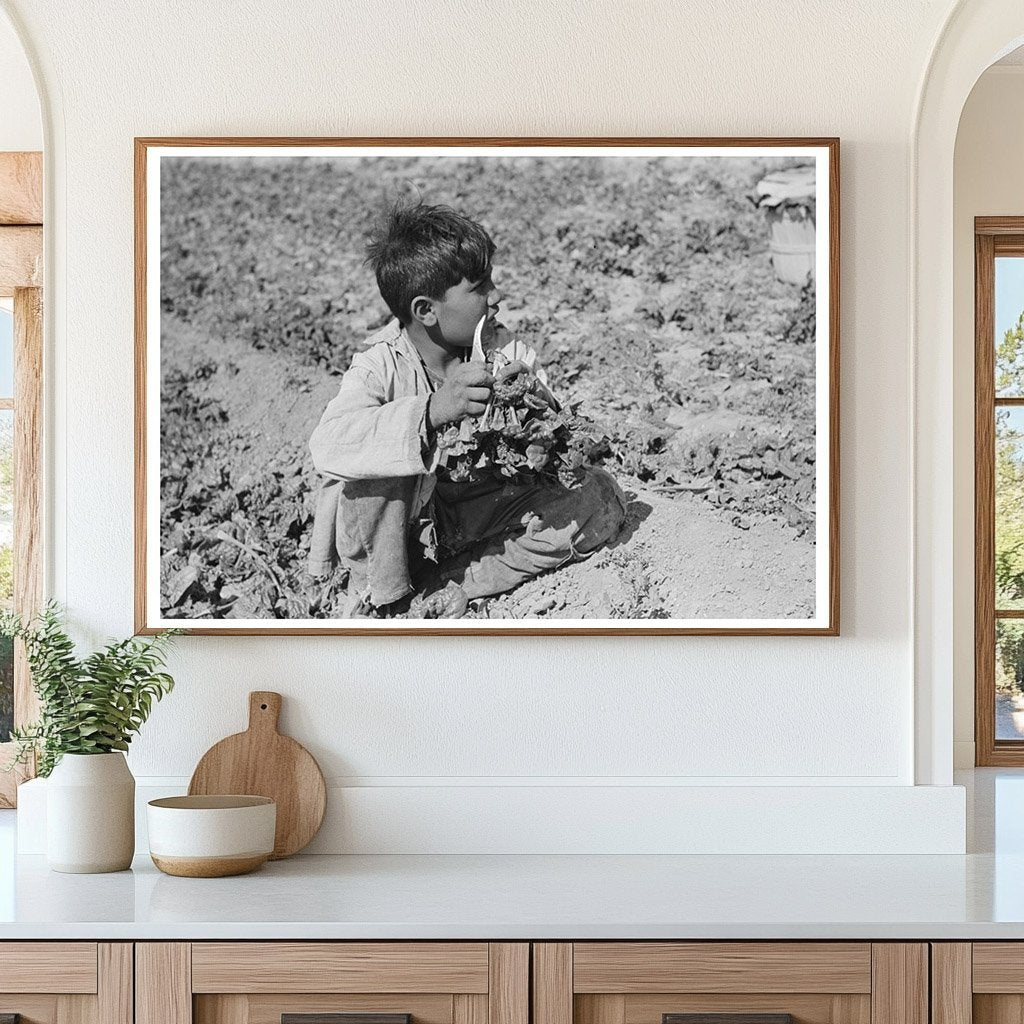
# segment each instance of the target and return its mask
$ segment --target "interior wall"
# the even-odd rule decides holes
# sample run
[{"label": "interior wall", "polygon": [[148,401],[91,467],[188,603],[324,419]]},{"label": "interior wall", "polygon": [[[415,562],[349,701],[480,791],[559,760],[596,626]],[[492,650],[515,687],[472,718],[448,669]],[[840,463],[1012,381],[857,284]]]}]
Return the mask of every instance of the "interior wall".
[{"label": "interior wall", "polygon": [[954,727],[956,767],[969,767],[974,765],[974,451],[974,222],[975,216],[1024,215],[1024,194],[1020,170],[1024,163],[1024,65],[990,67],[978,80],[963,109],[956,141],[954,168],[954,340],[954,392],[953,415],[954,461]]},{"label": "interior wall", "polygon": [[281,689],[287,700],[283,726],[313,749],[329,779],[359,787],[513,785],[909,786],[913,781],[914,700],[911,629],[911,360],[908,304],[909,138],[919,81],[948,6],[944,0],[904,5],[728,0],[694,18],[688,6],[657,0],[632,5],[507,3],[495,8],[406,0],[386,8],[361,0],[342,5],[306,0],[290,5],[287,21],[273,0],[194,6],[8,0],[41,66],[55,104],[50,296],[53,375],[52,589],[87,640],[132,630],[132,138],[143,135],[537,135],[838,136],[842,139],[841,497],[843,635],[839,638],[181,638],[171,665],[179,684],[132,747],[131,767],[149,780],[181,780],[212,741],[242,726],[248,689]]},{"label": "interior wall", "polygon": [[0,151],[40,151],[43,147],[43,134],[38,97],[32,73],[22,44],[9,20],[0,12]]}]

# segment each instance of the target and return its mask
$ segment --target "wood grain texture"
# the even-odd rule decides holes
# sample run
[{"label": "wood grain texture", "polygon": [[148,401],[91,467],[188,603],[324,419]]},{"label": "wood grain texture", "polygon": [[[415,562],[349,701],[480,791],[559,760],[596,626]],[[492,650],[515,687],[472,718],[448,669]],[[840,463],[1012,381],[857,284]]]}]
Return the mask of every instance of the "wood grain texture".
[{"label": "wood grain texture", "polygon": [[866,993],[871,991],[871,951],[868,943],[794,943],[772,942],[744,943],[629,943],[576,943],[574,947],[574,990],[579,993],[710,992],[766,992]]},{"label": "wood grain texture", "polygon": [[[30,758],[30,763],[16,766],[9,771],[0,771],[0,808],[15,808],[17,801],[17,788],[21,783],[34,776],[34,758]],[[11,763],[17,754],[17,744],[11,743],[0,743],[0,765],[7,765]]]},{"label": "wood grain texture", "polygon": [[360,992],[417,993],[488,992],[488,952],[486,943],[417,942],[399,943],[243,943],[222,942],[192,944],[192,986],[195,993],[356,993]]},{"label": "wood grain texture", "polygon": [[282,1013],[279,1024],[412,1024],[412,1015],[408,1013],[378,1012],[365,1012],[361,1013],[347,1012],[293,1013]]},{"label": "wood grain texture", "polygon": [[43,229],[39,227],[11,226],[0,226],[0,297],[12,297],[17,288],[38,288],[43,286]]},{"label": "wood grain texture", "polygon": [[[488,996],[484,994],[473,994],[457,993],[452,996],[452,1024],[488,1024]],[[419,1024],[419,1015],[417,1015],[417,1024]]]},{"label": "wood grain texture", "polygon": [[0,960],[0,993],[40,993],[95,994],[97,990],[97,944],[93,942],[3,942]]},{"label": "wood grain texture", "polygon": [[662,1017],[662,1024],[796,1024],[792,1013],[746,1012],[717,1012],[713,1013],[697,1012],[687,1012],[677,1013],[667,1012]]},{"label": "wood grain texture", "polygon": [[20,1024],[56,1024],[58,1014],[57,1003],[61,997],[53,994],[10,994],[0,993],[0,1023],[5,1018],[20,1018]]},{"label": "wood grain texture", "polygon": [[625,1024],[625,996],[612,994],[597,995],[593,994],[576,994],[573,999],[575,1020],[575,1024]]},{"label": "wood grain texture", "polygon": [[326,807],[326,786],[321,770],[312,755],[296,741],[279,733],[278,724],[282,703],[281,694],[258,690],[249,694],[249,722],[247,730],[228,737],[216,744],[200,759],[189,784],[188,794],[244,794],[271,797],[276,803],[275,845],[272,860],[290,856],[304,848],[314,837],[322,824]]},{"label": "wood grain texture", "polygon": [[976,994],[973,999],[973,1024],[1024,1024],[1024,996],[1009,994]]},{"label": "wood grain texture", "polygon": [[97,949],[98,966],[97,1021],[101,1024],[134,1024],[134,950],[131,942],[99,943]]},{"label": "wood grain texture", "polygon": [[972,1024],[972,943],[931,943],[931,1024]]},{"label": "wood grain texture", "polygon": [[832,1002],[832,1016],[833,1024],[871,1024],[871,997],[867,995],[842,994],[834,996]]},{"label": "wood grain texture", "polygon": [[980,216],[975,218],[975,234],[993,236],[1024,235],[1024,218],[1017,216]]},{"label": "wood grain texture", "polygon": [[41,225],[43,221],[43,160],[41,152],[29,151],[0,151],[0,225]]},{"label": "wood grain texture", "polygon": [[[248,1024],[251,1018],[249,997],[243,994],[194,996],[193,1001],[193,1024]],[[281,1007],[279,1005],[272,1019],[274,1024],[280,1024]]]},{"label": "wood grain texture", "polygon": [[530,1024],[530,948],[528,943],[489,943],[488,1024]]},{"label": "wood grain texture", "polygon": [[[42,513],[43,503],[42,470],[43,366],[43,306],[41,289],[20,287],[14,293],[14,342],[13,351],[15,407],[13,448],[14,490],[14,569],[13,592],[14,607],[24,620],[34,617],[42,608],[43,582]],[[38,698],[34,690],[23,643],[18,641],[15,648],[15,724],[20,726],[36,720],[40,711]]]},{"label": "wood grain texture", "polygon": [[216,857],[196,858],[159,856],[151,853],[151,858],[156,867],[166,874],[183,877],[201,878],[228,877],[250,873],[263,865],[268,858],[265,854],[243,857],[220,858]]},{"label": "wood grain texture", "polygon": [[840,349],[840,140],[835,137],[722,138],[718,137],[538,137],[475,136],[469,137],[201,137],[135,137],[135,418],[135,606],[136,634],[153,635],[161,630],[151,623],[146,598],[146,362],[146,280],[148,255],[146,249],[146,165],[148,152],[164,147],[195,146],[297,147],[306,146],[331,147],[375,146],[612,147],[662,146],[667,147],[813,147],[828,150],[829,204],[829,251],[828,255],[829,313],[828,390],[829,512],[828,607],[827,624],[821,627],[741,628],[630,626],[593,627],[549,626],[475,629],[448,625],[414,629],[385,625],[367,630],[338,625],[315,627],[267,627],[195,626],[185,631],[195,635],[218,635],[467,636],[504,635],[527,636],[785,635],[800,636],[837,636],[840,631]]},{"label": "wood grain texture", "polygon": [[871,1018],[872,1024],[929,1024],[929,950],[925,943],[873,943],[872,948],[872,997]]},{"label": "wood grain texture", "polygon": [[[195,1024],[281,1024],[282,1015],[347,1013],[362,1014],[384,1013],[411,1014],[415,1024],[453,1024],[453,997],[449,994],[369,993],[337,994],[276,994],[230,995],[204,995],[196,997],[197,1013],[200,1007],[221,1001],[242,1000],[246,1007],[246,1014],[243,1018],[228,1020],[205,1019]],[[486,995],[462,996],[486,1002]],[[478,1024],[488,1024],[485,1018]]]},{"label": "wood grain texture", "polygon": [[191,947],[189,943],[175,942],[140,942],[135,945],[135,1024],[192,1024]]},{"label": "wood grain texture", "polygon": [[972,988],[974,993],[1001,993],[1024,994],[1024,944],[1017,942],[978,942],[973,944],[972,967]]},{"label": "wood grain texture", "polygon": [[97,1000],[95,996],[72,995],[59,995],[56,1002],[56,1024],[98,1024],[97,1017]]},{"label": "wood grain texture", "polygon": [[625,996],[625,1024],[662,1024],[663,1015],[683,1012],[709,1015],[732,1014],[757,1014],[792,1015],[799,1024],[870,1024],[870,994],[843,995],[796,993],[720,994],[696,993],[660,993]]},{"label": "wood grain texture", "polygon": [[571,943],[534,943],[532,949],[533,965],[532,988],[533,1009],[532,1024],[573,1024],[573,948]]}]

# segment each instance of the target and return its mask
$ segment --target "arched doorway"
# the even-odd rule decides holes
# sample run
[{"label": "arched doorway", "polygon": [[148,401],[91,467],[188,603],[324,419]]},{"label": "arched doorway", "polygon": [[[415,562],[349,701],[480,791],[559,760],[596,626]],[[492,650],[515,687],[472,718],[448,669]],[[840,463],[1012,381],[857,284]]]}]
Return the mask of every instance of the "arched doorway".
[{"label": "arched doorway", "polygon": [[957,588],[973,586],[973,577],[964,580],[961,562],[953,563],[962,539],[955,518],[953,395],[954,367],[954,233],[953,220],[954,150],[961,113],[975,82],[992,63],[1024,42],[1024,10],[1018,0],[964,0],[953,10],[939,37],[923,79],[911,138],[910,307],[914,365],[914,645],[916,710],[915,779],[918,784],[945,785],[952,783],[953,753],[954,637],[961,638],[963,631],[953,612]]}]

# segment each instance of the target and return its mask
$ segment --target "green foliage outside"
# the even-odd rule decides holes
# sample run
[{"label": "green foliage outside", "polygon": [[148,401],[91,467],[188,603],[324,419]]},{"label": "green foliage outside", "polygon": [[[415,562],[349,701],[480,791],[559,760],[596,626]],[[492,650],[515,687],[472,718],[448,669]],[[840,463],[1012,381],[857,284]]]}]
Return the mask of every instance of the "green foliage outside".
[{"label": "green foliage outside", "polygon": [[[1002,609],[1024,608],[1024,431],[1021,426],[1024,420],[1015,420],[1008,409],[1000,409],[997,414],[995,464],[995,518],[996,560],[995,569],[996,607]],[[997,689],[1024,691],[1024,626],[1012,620],[998,620],[996,630],[997,660]],[[1024,311],[1015,326],[1007,330],[996,351],[996,395],[1024,395]]]},{"label": "green foliage outside", "polygon": [[38,755],[38,774],[48,776],[64,754],[95,754],[127,750],[133,733],[137,732],[151,713],[153,703],[171,691],[174,683],[170,675],[160,670],[165,663],[169,641],[176,631],[170,631],[151,638],[133,637],[112,643],[82,658],[76,656],[73,643],[64,628],[57,605],[51,601],[37,619],[24,624],[13,611],[0,612],[0,636],[23,640],[34,688],[40,699],[41,719],[24,729],[15,729],[11,735],[18,747],[14,763],[24,762],[34,750]]}]

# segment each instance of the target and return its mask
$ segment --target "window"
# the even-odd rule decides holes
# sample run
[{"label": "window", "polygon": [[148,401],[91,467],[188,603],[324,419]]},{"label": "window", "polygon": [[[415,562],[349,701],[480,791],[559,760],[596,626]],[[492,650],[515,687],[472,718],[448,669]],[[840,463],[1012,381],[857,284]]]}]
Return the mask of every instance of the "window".
[{"label": "window", "polygon": [[976,426],[975,430],[976,532],[976,762],[980,765],[1024,765],[1024,218],[976,218]]},{"label": "window", "polygon": [[[24,617],[31,617],[40,607],[42,588],[41,523],[42,241],[42,159],[40,153],[0,153],[0,606],[13,607]],[[23,651],[0,639],[0,766],[7,766],[15,751],[9,741],[11,728],[35,719],[36,708]],[[17,783],[25,773],[0,772],[0,807],[14,805]]]}]

